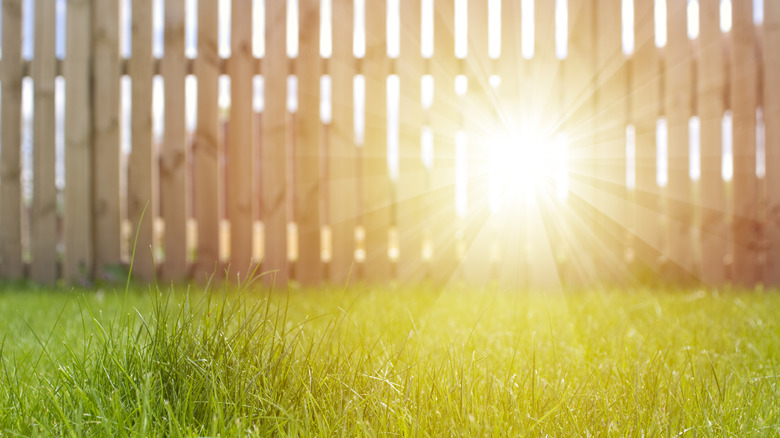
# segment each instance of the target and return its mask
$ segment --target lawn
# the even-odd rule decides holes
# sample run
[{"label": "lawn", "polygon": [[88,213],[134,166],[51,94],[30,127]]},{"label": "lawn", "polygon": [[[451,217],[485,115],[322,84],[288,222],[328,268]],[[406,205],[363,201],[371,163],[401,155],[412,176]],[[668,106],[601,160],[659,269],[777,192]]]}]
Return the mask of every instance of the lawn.
[{"label": "lawn", "polygon": [[0,286],[0,361],[0,435],[115,436],[119,435],[222,436],[250,435],[335,436],[395,435],[408,436],[712,436],[772,436],[780,433],[780,294],[760,291],[687,290],[683,291],[597,289],[569,294],[428,287],[353,287],[268,293],[260,288],[229,285],[175,291],[137,286],[66,292],[7,285]]}]

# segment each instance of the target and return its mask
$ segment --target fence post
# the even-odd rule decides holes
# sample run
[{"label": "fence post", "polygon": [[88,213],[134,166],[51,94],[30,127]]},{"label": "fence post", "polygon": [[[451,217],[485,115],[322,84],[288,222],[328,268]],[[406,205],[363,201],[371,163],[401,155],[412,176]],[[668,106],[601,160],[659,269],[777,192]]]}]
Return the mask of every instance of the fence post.
[{"label": "fence post", "polygon": [[21,160],[20,154],[21,136],[21,101],[23,73],[21,55],[21,0],[5,0],[2,4],[2,71],[0,71],[2,82],[2,103],[0,109],[0,130],[2,134],[2,149],[0,149],[0,213],[0,275],[4,278],[17,279],[23,276],[21,234]]},{"label": "fence post", "polygon": [[35,39],[34,60],[32,64],[32,74],[34,86],[33,147],[33,201],[30,213],[30,246],[32,261],[30,269],[31,277],[36,282],[50,285],[56,282],[56,255],[57,237],[55,169],[55,76],[56,72],[55,45],[55,6],[53,0],[37,2],[35,14]]}]

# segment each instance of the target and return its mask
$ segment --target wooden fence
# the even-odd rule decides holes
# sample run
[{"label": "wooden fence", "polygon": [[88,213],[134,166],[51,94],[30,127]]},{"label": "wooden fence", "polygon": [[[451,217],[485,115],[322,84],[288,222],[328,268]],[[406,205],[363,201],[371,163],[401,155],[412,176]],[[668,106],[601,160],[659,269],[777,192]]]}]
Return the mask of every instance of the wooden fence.
[{"label": "wooden fence", "polygon": [[[304,284],[433,280],[548,288],[605,281],[626,284],[664,279],[675,282],[774,286],[780,283],[780,51],[780,2],[741,0],[361,0],[234,0],[228,9],[219,0],[164,0],[161,26],[155,26],[157,1],[35,0],[2,0],[2,59],[0,63],[0,278],[27,278],[43,283],[86,281],[117,275],[135,250],[133,270],[140,278],[203,279],[214,272],[245,276],[254,261],[275,274],[264,278],[282,285],[291,277]],[[162,78],[163,117],[153,89]],[[220,41],[225,22],[230,26],[229,51]],[[229,78],[229,96],[219,91]],[[159,48],[154,34],[164,28]]]}]

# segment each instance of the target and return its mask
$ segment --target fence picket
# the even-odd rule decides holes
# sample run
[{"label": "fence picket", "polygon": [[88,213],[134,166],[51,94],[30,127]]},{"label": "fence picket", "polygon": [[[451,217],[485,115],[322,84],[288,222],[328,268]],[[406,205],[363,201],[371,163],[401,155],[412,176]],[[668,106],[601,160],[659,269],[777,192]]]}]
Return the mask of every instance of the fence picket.
[{"label": "fence picket", "polygon": [[162,276],[167,279],[183,279],[187,273],[187,219],[189,212],[187,198],[187,170],[189,166],[189,156],[185,128],[185,88],[186,62],[184,50],[185,26],[185,0],[165,0],[164,57],[161,64],[161,71],[164,82],[164,99],[165,103],[163,140],[160,149],[160,212],[165,225],[164,244],[165,259],[162,268]]},{"label": "fence picket", "polygon": [[92,217],[91,132],[90,76],[91,44],[91,2],[87,0],[73,0],[67,4],[67,55],[64,66],[66,101],[69,109],[65,114],[65,214],[64,218],[65,242],[64,275],[66,279],[76,282],[86,281],[92,276],[93,260],[92,238],[93,224]]},{"label": "fence picket", "polygon": [[754,286],[758,280],[759,267],[760,227],[758,221],[758,196],[756,172],[756,138],[757,70],[755,36],[753,22],[753,0],[746,0],[732,3],[732,24],[730,46],[730,101],[733,118],[733,179],[732,183],[733,209],[732,221],[733,269],[733,284],[749,287]]},{"label": "fence picket", "polygon": [[336,1],[333,5],[333,51],[330,63],[330,72],[332,84],[332,101],[333,115],[330,127],[328,162],[329,182],[328,206],[329,220],[332,236],[332,251],[330,263],[330,280],[333,284],[342,285],[354,277],[355,228],[357,221],[357,166],[353,116],[353,80],[355,72],[355,66],[353,54],[353,36],[354,10],[352,2]]},{"label": "fence picket", "polygon": [[366,254],[362,272],[365,279],[371,281],[385,281],[391,278],[391,266],[388,256],[388,238],[391,222],[390,202],[391,198],[391,184],[387,160],[387,84],[388,64],[386,38],[386,0],[377,0],[366,3],[366,54],[362,64],[366,82],[365,103],[365,139],[362,149],[362,225],[365,232],[365,250]]},{"label": "fence picket", "polygon": [[157,215],[157,168],[153,145],[152,122],[152,91],[153,69],[152,44],[152,0],[139,0],[133,2],[132,15],[132,53],[128,65],[128,71],[131,82],[131,151],[128,166],[128,218],[134,234],[135,251],[132,271],[141,279],[152,280],[155,274],[154,249],[154,222]]},{"label": "fence picket", "polygon": [[769,188],[780,187],[780,82],[775,78],[780,78],[780,54],[776,48],[780,46],[780,2],[765,1],[762,48],[763,64],[763,103],[765,134],[766,168],[766,181],[767,209],[766,226],[768,243],[767,264],[764,278],[765,284],[776,286],[780,284],[780,224],[780,192]]},{"label": "fence picket", "polygon": [[2,86],[2,101],[0,107],[0,127],[2,146],[0,150],[0,274],[4,278],[17,279],[23,276],[22,253],[22,228],[21,211],[22,207],[21,190],[21,158],[20,154],[21,136],[21,109],[23,72],[21,54],[21,37],[22,31],[21,0],[8,0],[2,2],[2,69],[0,70]]},{"label": "fence picket", "polygon": [[32,75],[34,83],[33,148],[33,201],[30,213],[30,249],[33,262],[30,268],[31,278],[37,282],[50,285],[55,283],[57,274],[56,259],[57,232],[55,170],[55,94],[55,69],[56,65],[55,52],[55,9],[53,0],[38,1],[36,7],[35,46],[34,61],[32,67]]}]

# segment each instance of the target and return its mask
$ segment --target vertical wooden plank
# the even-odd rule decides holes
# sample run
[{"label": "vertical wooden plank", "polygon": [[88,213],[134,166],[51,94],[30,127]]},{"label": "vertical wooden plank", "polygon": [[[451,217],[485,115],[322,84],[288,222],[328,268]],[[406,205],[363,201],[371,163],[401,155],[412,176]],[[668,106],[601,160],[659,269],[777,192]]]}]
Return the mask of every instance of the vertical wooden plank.
[{"label": "vertical wooden plank", "polygon": [[[499,118],[498,141],[503,141],[501,137],[511,138],[516,132],[521,119],[521,78],[520,71],[522,67],[521,52],[521,6],[519,1],[501,1],[501,51],[498,66],[500,84],[496,92],[499,99]],[[527,282],[527,255],[525,249],[526,235],[525,206],[520,203],[513,187],[506,180],[501,180],[499,189],[501,200],[500,211],[492,217],[496,236],[499,255],[496,270],[497,278],[501,287],[514,288],[524,286]]]},{"label": "vertical wooden plank", "polygon": [[332,101],[333,115],[330,127],[329,162],[329,222],[332,234],[332,254],[330,264],[330,281],[336,285],[343,285],[355,276],[354,263],[355,242],[354,238],[357,215],[357,167],[353,117],[353,80],[355,72],[355,64],[353,54],[353,2],[335,0],[333,4],[333,51],[330,63],[330,71],[332,87]]},{"label": "vertical wooden plank", "polygon": [[299,103],[295,146],[294,181],[294,209],[298,232],[298,257],[296,267],[296,277],[303,284],[316,286],[322,279],[320,223],[320,160],[320,87],[321,65],[319,38],[320,9],[319,0],[300,0],[299,7],[300,44],[297,62],[298,92]]},{"label": "vertical wooden plank", "polygon": [[454,79],[459,70],[454,51],[454,0],[434,0],[434,54],[430,67],[434,82],[434,97],[431,111],[434,140],[431,198],[432,241],[433,245],[432,278],[437,284],[444,284],[450,281],[457,267],[455,234],[457,225],[455,203],[455,136],[460,124],[458,101],[454,88]]},{"label": "vertical wooden plank", "polygon": [[119,10],[117,2],[94,1],[94,48],[93,66],[94,72],[92,102],[94,111],[93,124],[93,134],[94,148],[93,156],[94,188],[94,202],[95,274],[99,277],[103,275],[105,268],[119,264],[121,255],[120,150],[120,65],[119,40]]},{"label": "vertical wooden plank", "polygon": [[90,99],[91,77],[91,2],[87,0],[74,0],[67,4],[67,56],[65,60],[64,67],[66,101],[68,106],[65,116],[65,247],[64,276],[71,281],[84,281],[91,278],[93,265],[92,212],[92,183],[91,104]]},{"label": "vertical wooden plank", "polygon": [[197,123],[193,152],[194,166],[193,189],[194,197],[193,201],[197,227],[196,279],[203,280],[215,272],[219,260],[220,210],[219,196],[221,192],[219,172],[219,161],[222,152],[219,143],[220,130],[218,111],[218,81],[220,69],[220,61],[218,51],[218,0],[200,0],[198,4],[198,56],[195,62],[197,78],[197,94],[198,98]]},{"label": "vertical wooden plank", "polygon": [[488,1],[468,1],[468,51],[466,61],[466,75],[468,82],[467,94],[461,98],[462,117],[467,138],[467,191],[466,196],[467,212],[463,234],[466,248],[461,267],[465,281],[477,285],[483,285],[488,281],[490,273],[490,247],[492,236],[490,220],[489,195],[490,147],[489,139],[496,126],[497,113],[490,98],[495,96],[489,84],[490,65],[488,41]]},{"label": "vertical wooden plank", "polygon": [[133,272],[143,280],[152,280],[155,275],[155,268],[153,252],[153,230],[154,220],[157,215],[157,185],[156,158],[153,151],[152,118],[152,90],[153,68],[152,45],[152,0],[136,0],[132,6],[132,54],[127,66],[131,84],[131,151],[128,163],[128,218],[134,234],[132,242],[136,242],[133,264]]},{"label": "vertical wooden plank", "polygon": [[756,142],[757,70],[755,38],[755,31],[753,23],[753,0],[732,1],[732,22],[730,55],[731,61],[730,95],[733,118],[733,204],[734,208],[732,220],[733,234],[733,282],[737,285],[751,287],[758,281],[759,265],[758,255],[760,240],[760,226],[758,219],[756,164]]},{"label": "vertical wooden plank", "polygon": [[569,156],[570,170],[568,206],[572,213],[569,223],[575,236],[575,242],[571,261],[572,283],[587,284],[596,280],[593,262],[593,248],[597,247],[593,241],[595,192],[594,188],[595,172],[593,163],[594,151],[594,125],[593,121],[595,113],[594,88],[594,3],[588,0],[569,0],[568,5],[568,44],[567,57],[564,64],[564,108],[567,115],[564,126],[569,138]]},{"label": "vertical wooden plank", "polygon": [[596,187],[597,191],[596,200],[599,211],[599,226],[597,232],[606,250],[603,254],[602,267],[605,280],[619,281],[625,278],[625,251],[627,216],[625,177],[625,142],[627,78],[625,58],[621,46],[621,0],[598,0],[596,16],[597,29],[596,58],[596,152],[597,166]]},{"label": "vertical wooden plank", "polygon": [[227,216],[230,223],[230,274],[246,278],[252,271],[252,235],[253,231],[252,208],[252,99],[252,90],[253,62],[251,50],[251,2],[233,2],[231,10],[231,55],[227,69],[231,81],[230,85],[231,101],[226,145],[227,151],[226,170]]},{"label": "vertical wooden plank", "polygon": [[[262,210],[265,235],[265,247],[263,263],[263,271],[274,271],[275,275],[268,275],[265,279],[268,284],[286,285],[289,275],[289,268],[287,256],[287,209],[287,111],[286,107],[288,66],[286,50],[286,2],[276,1],[272,2],[266,1],[266,50],[263,64],[265,99],[263,118],[262,157]],[[334,57],[337,50],[334,42]]]},{"label": "vertical wooden plank", "polygon": [[701,169],[700,188],[698,204],[701,223],[700,237],[702,259],[701,264],[701,280],[707,285],[722,285],[726,280],[725,258],[728,250],[729,231],[727,224],[727,213],[724,182],[722,176],[722,133],[721,124],[725,109],[724,90],[726,78],[723,39],[719,25],[719,1],[701,1],[700,6],[699,66],[697,70],[697,104],[701,127]]},{"label": "vertical wooden plank", "polygon": [[[765,127],[766,176],[766,187],[780,187],[780,79],[780,53],[777,49],[780,45],[780,2],[772,1],[764,1],[763,46],[763,79],[763,104]],[[767,233],[768,242],[767,263],[764,280],[768,286],[773,287],[780,285],[780,193],[776,190],[767,190]]]},{"label": "vertical wooden plank", "polygon": [[34,61],[32,67],[32,75],[34,83],[33,148],[33,198],[31,215],[31,243],[32,263],[30,271],[32,279],[37,282],[50,285],[56,282],[56,246],[57,242],[56,215],[55,156],[54,102],[55,58],[55,7],[53,0],[41,0],[36,3]]},{"label": "vertical wooden plank", "polygon": [[21,168],[20,146],[21,142],[21,98],[23,73],[21,59],[21,0],[5,0],[2,4],[2,68],[0,72],[2,83],[2,101],[0,105],[0,126],[2,147],[0,151],[0,222],[0,277],[11,279],[22,278],[21,219],[21,184],[20,180]]},{"label": "vertical wooden plank", "polygon": [[363,63],[363,71],[366,81],[365,120],[365,139],[362,152],[363,162],[362,172],[363,178],[362,222],[365,232],[365,245],[366,255],[363,272],[366,280],[376,282],[387,281],[391,275],[391,266],[388,256],[388,237],[391,221],[390,211],[391,185],[387,160],[387,124],[386,120],[387,102],[387,84],[388,62],[386,40],[386,0],[366,1],[366,54]]},{"label": "vertical wooden plank", "polygon": [[[161,71],[164,82],[164,131],[160,154],[160,201],[161,215],[165,224],[164,242],[165,258],[162,270],[163,277],[167,279],[183,279],[187,273],[187,250],[186,237],[188,209],[187,196],[187,169],[189,161],[186,142],[185,121],[185,83],[186,69],[184,48],[185,28],[185,10],[184,0],[167,0],[165,4],[164,35],[164,57],[161,63]],[[245,185],[251,186],[250,180],[246,180]]]},{"label": "vertical wooden plank", "polygon": [[640,282],[654,278],[657,274],[662,253],[662,243],[659,192],[656,177],[656,123],[660,113],[660,88],[659,51],[655,45],[654,10],[654,1],[640,1],[634,3],[635,49],[631,62],[631,113],[635,134],[636,163],[635,168],[636,181],[634,215],[636,222],[634,243],[636,267],[634,274]]},{"label": "vertical wooden plank", "polygon": [[692,55],[687,34],[687,0],[667,0],[667,24],[668,42],[665,50],[666,62],[664,101],[668,127],[668,148],[669,158],[667,194],[666,198],[668,239],[667,254],[668,261],[667,272],[668,279],[677,283],[690,283],[694,275],[694,245],[692,232],[691,184],[689,174],[689,121],[691,116],[693,83],[692,78]]}]

